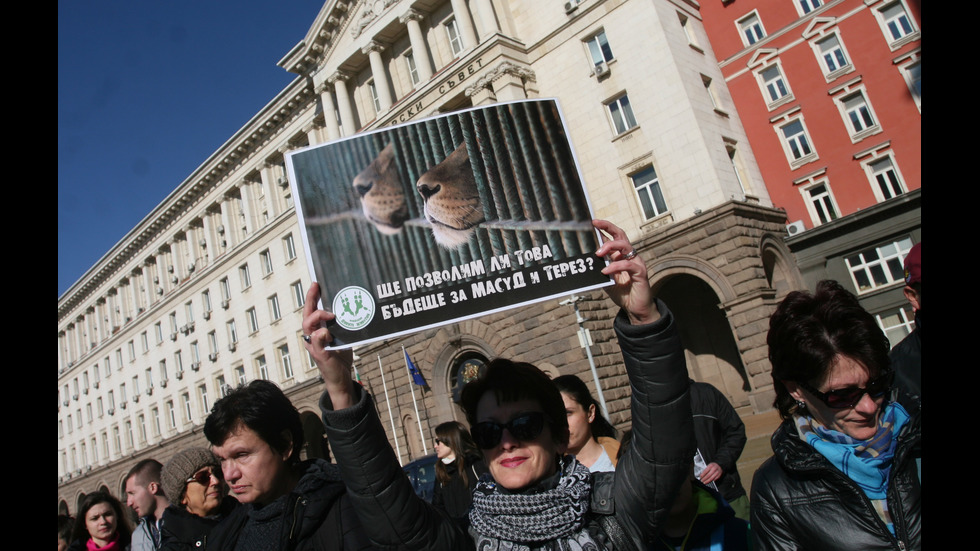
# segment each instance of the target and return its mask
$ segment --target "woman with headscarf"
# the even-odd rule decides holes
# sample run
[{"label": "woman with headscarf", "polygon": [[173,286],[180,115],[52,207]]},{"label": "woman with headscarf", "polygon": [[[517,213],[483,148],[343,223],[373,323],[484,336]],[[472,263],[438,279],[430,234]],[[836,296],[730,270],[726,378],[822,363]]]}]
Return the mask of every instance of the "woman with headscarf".
[{"label": "woman with headscarf", "polygon": [[219,524],[240,502],[228,495],[228,489],[223,478],[220,463],[208,448],[189,448],[174,455],[163,467],[161,473],[161,484],[171,504],[163,512],[161,534],[161,551],[207,550],[210,535]]}]

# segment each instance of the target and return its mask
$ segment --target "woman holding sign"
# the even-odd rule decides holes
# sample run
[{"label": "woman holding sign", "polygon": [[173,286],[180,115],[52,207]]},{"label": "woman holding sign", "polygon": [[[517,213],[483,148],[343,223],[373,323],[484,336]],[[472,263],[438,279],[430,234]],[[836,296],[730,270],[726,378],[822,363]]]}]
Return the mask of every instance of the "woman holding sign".
[{"label": "woman holding sign", "polygon": [[542,547],[614,550],[643,549],[655,538],[688,471],[695,448],[686,365],[673,314],[651,294],[645,263],[637,256],[624,231],[609,222],[597,220],[592,224],[603,233],[603,243],[595,253],[612,261],[602,271],[616,282],[605,289],[620,310],[614,322],[631,384],[632,442],[612,473],[593,473],[567,453],[569,433],[564,404],[557,386],[534,365],[499,358],[489,363],[484,373],[464,388],[461,401],[474,439],[490,472],[479,479],[467,523],[457,523],[416,496],[398,465],[369,395],[351,380],[352,351],[324,350],[333,339],[328,328],[335,314],[314,308],[320,298],[318,285],[311,286],[304,309],[303,333],[309,337],[307,346],[327,386],[320,403],[328,438],[352,500],[364,525],[373,527],[372,542],[386,548],[451,550],[464,549],[528,549]]}]

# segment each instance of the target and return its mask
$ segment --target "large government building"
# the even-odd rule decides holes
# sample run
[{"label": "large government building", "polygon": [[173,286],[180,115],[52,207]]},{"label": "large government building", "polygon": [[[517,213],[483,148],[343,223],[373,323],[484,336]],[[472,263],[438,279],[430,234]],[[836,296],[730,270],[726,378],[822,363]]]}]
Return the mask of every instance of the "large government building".
[{"label": "large government building", "polygon": [[[305,457],[330,457],[316,406],[323,385],[301,339],[301,308],[311,280],[284,161],[286,152],[363,132],[470,107],[529,98],[558,98],[595,216],[623,226],[647,262],[653,288],[675,313],[681,326],[691,377],[718,386],[744,416],[772,409],[773,393],[765,342],[769,315],[786,292],[808,286],[787,243],[787,210],[773,206],[757,158],[775,152],[753,150],[703,21],[702,4],[723,0],[361,0],[328,0],[297,44],[278,64],[297,77],[233,135],[58,299],[58,510],[74,513],[81,497],[101,488],[122,496],[123,476],[140,459],[151,457],[164,462],[179,449],[206,444],[201,429],[212,404],[231,388],[260,377],[279,384],[302,413],[307,437]],[[355,348],[355,366],[362,383],[374,396],[391,441],[404,463],[432,452],[431,428],[462,416],[454,400],[467,378],[487,360],[501,355],[531,362],[552,374],[577,374],[604,398],[612,423],[622,429],[629,427],[629,387],[612,327],[613,306],[601,291],[489,315]],[[429,387],[412,385],[402,348],[419,367]],[[591,366],[602,383],[596,390]],[[589,333],[579,341],[580,323]]]}]

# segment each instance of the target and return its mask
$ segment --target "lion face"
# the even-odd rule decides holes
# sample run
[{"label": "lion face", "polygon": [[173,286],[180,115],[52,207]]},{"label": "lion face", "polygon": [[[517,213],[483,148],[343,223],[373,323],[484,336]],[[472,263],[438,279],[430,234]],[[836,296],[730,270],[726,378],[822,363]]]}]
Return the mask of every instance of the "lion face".
[{"label": "lion face", "polygon": [[393,145],[389,143],[369,165],[353,179],[353,187],[360,198],[364,215],[381,232],[388,235],[399,233],[408,217],[408,208],[404,191],[394,161]]},{"label": "lion face", "polygon": [[417,189],[424,201],[424,213],[431,225],[436,242],[444,248],[455,249],[467,243],[476,226],[485,219],[480,197],[470,164],[465,142],[444,160],[421,176],[417,183]]}]

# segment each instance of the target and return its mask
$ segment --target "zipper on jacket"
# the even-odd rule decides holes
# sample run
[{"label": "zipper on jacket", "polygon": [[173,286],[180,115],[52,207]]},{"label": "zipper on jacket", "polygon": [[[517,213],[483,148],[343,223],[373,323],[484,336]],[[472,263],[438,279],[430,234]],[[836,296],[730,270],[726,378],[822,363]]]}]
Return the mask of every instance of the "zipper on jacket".
[{"label": "zipper on jacket", "polygon": [[298,496],[296,503],[293,508],[292,520],[288,537],[288,541],[292,542],[295,535],[295,530],[297,527],[299,518],[307,502],[303,496]]}]

